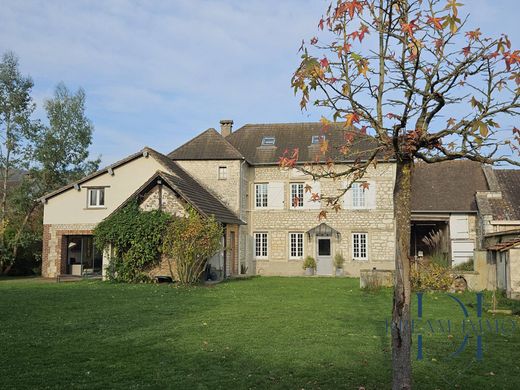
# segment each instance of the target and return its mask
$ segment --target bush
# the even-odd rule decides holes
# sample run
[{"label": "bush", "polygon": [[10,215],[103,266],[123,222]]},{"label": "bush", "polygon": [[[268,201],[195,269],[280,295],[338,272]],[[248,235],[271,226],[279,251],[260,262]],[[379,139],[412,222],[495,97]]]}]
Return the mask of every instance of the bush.
[{"label": "bush", "polygon": [[341,253],[337,252],[335,255],[334,260],[334,265],[336,269],[342,269],[345,261],[345,259]]},{"label": "bush", "polygon": [[307,256],[304,261],[302,267],[304,269],[310,268],[315,269],[316,269],[317,265],[315,259],[311,256]]},{"label": "bush", "polygon": [[474,263],[473,259],[471,259],[466,262],[459,264],[453,267],[453,270],[462,271],[473,271],[474,269]]},{"label": "bush", "polygon": [[423,291],[428,290],[432,291],[437,290],[446,291],[450,289],[454,280],[450,269],[441,265],[435,263],[431,263],[426,265],[422,265],[417,268],[412,267],[410,276],[412,289],[416,291]]}]

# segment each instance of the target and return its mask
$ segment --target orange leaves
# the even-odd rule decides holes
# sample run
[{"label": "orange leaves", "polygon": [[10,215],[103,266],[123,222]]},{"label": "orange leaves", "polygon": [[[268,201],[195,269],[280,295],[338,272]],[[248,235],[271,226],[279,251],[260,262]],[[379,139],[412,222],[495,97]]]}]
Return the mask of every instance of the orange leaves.
[{"label": "orange leaves", "polygon": [[360,187],[364,190],[368,190],[369,188],[369,182],[365,182],[367,181],[360,183]]},{"label": "orange leaves", "polygon": [[355,113],[350,113],[346,115],[346,125],[348,126],[352,126],[353,123],[358,123],[360,119],[359,115],[358,114],[354,112]]},{"label": "orange leaves", "polygon": [[427,24],[432,25],[435,29],[440,30],[442,30],[443,29],[442,22],[444,18],[443,17],[437,18],[433,16],[429,16],[426,22]]},{"label": "orange leaves", "polygon": [[469,46],[462,48],[462,52],[465,57],[468,57],[471,53],[471,47]]},{"label": "orange leaves", "polygon": [[456,119],[452,117],[448,119],[447,122],[448,127],[453,127],[455,125],[456,121]]},{"label": "orange leaves", "polygon": [[346,12],[352,20],[356,13],[360,14],[363,10],[364,5],[364,1],[361,1],[353,0],[351,1],[343,1],[345,2],[339,4],[335,11],[335,13],[334,17],[337,19],[342,17]]},{"label": "orange leaves", "polygon": [[281,168],[294,168],[298,160],[299,152],[299,150],[300,149],[296,148],[292,150],[291,154],[288,149],[285,150],[283,154],[279,159],[278,163]]},{"label": "orange leaves", "polygon": [[327,211],[323,210],[321,210],[318,216],[318,220],[326,219],[327,217]]},{"label": "orange leaves", "polygon": [[401,22],[401,28],[404,33],[409,35],[412,36],[414,35],[415,29],[416,31],[418,27],[414,20],[410,21],[412,22],[406,23]]},{"label": "orange leaves", "polygon": [[360,41],[358,42],[362,42],[365,36],[365,34],[369,34],[369,29],[367,25],[361,24],[360,29],[349,34],[348,33],[348,37],[352,39],[354,41],[356,38]]},{"label": "orange leaves", "polygon": [[520,63],[520,50],[516,50],[512,52],[506,52],[503,54],[504,60],[506,64],[506,68],[509,72],[512,64],[513,65],[519,63]]},{"label": "orange leaves", "polygon": [[475,29],[477,30],[471,31],[466,32],[465,36],[471,41],[474,40],[478,40],[482,33],[481,34],[480,28]]}]

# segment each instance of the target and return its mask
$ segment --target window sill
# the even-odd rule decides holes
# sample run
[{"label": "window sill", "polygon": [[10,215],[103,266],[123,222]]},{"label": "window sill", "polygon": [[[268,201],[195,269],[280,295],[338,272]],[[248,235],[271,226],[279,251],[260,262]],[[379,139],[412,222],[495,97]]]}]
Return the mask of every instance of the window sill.
[{"label": "window sill", "polygon": [[108,208],[104,206],[100,206],[98,207],[87,207],[82,210],[104,210]]},{"label": "window sill", "polygon": [[367,262],[368,260],[368,258],[353,258],[352,261],[363,262]]}]

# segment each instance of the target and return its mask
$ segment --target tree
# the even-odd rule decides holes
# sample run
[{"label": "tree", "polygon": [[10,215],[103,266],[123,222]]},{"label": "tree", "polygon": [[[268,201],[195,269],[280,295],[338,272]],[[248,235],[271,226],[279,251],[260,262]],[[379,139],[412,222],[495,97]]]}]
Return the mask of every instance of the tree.
[{"label": "tree", "polygon": [[[188,285],[198,282],[205,269],[208,259],[221,249],[221,239],[223,235],[223,227],[212,217],[206,218],[202,216],[190,207],[186,217],[180,217],[174,218],[168,227],[164,236],[163,243],[163,252],[170,263],[170,270],[172,278],[179,280],[181,284]],[[175,264],[176,278],[172,265]]]},{"label": "tree", "polygon": [[8,200],[9,194],[12,190],[10,180],[13,175],[19,174],[28,168],[29,156],[40,128],[38,124],[30,119],[35,107],[30,94],[33,84],[31,77],[21,76],[17,57],[11,52],[7,52],[2,57],[0,64],[0,175],[1,179],[0,188],[1,195],[0,200],[0,272],[11,265],[14,260],[12,253],[6,245],[6,233],[9,229]]},{"label": "tree", "polygon": [[[33,84],[29,77],[21,77],[18,68],[18,61],[13,53],[7,53],[0,65],[0,124],[4,133],[0,158],[0,169],[2,173],[2,192],[1,223],[3,227],[0,236],[2,256],[0,263],[0,273],[7,273],[11,268],[21,246],[28,246],[42,235],[36,227],[41,225],[41,205],[38,199],[45,194],[81,177],[90,174],[98,168],[100,160],[88,160],[94,126],[85,114],[85,92],[80,88],[74,94],[70,92],[63,83],[59,83],[55,90],[54,97],[45,101],[45,107],[49,124],[45,126],[37,121],[32,121],[30,117],[34,109],[30,93]],[[13,172],[23,172],[21,179],[9,188],[8,184]]]},{"label": "tree", "polygon": [[[350,183],[342,194],[349,189],[352,182],[361,179],[369,166],[385,159],[396,161],[396,178],[394,190],[394,209],[396,228],[395,281],[392,316],[392,360],[394,389],[411,389],[410,264],[409,258],[411,178],[415,160],[431,163],[457,159],[468,159],[488,164],[503,162],[518,165],[520,129],[501,130],[499,121],[519,115],[520,51],[511,49],[511,44],[506,34],[496,38],[485,38],[479,28],[466,30],[467,19],[459,13],[460,4],[453,0],[444,1],[436,0],[339,0],[332,2],[317,25],[324,38],[313,37],[308,44],[302,43],[302,60],[292,79],[294,91],[301,94],[301,109],[308,108],[311,93],[318,96],[313,105],[330,110],[333,121],[344,122],[345,142],[341,145],[329,145],[327,140],[322,141],[322,150],[326,155],[334,146],[345,156],[363,133],[375,144],[369,158],[357,160],[347,169],[337,171],[333,160],[319,170],[308,166],[301,169],[315,177],[346,177]],[[298,151],[283,155],[280,161],[282,166],[296,166]],[[340,206],[339,197],[321,195],[336,211]],[[330,121],[323,117],[324,128],[330,127]]]}]

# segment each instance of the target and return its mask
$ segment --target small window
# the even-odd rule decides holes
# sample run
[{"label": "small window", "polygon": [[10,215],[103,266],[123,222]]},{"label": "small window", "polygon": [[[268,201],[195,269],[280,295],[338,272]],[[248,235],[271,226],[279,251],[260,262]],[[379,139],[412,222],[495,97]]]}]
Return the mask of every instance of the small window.
[{"label": "small window", "polygon": [[302,208],[304,199],[303,200],[304,194],[304,184],[302,183],[291,183],[291,208]]},{"label": "small window", "polygon": [[254,233],[255,243],[255,258],[267,258],[268,248],[268,237],[267,233],[263,232],[261,233]]},{"label": "small window", "polygon": [[221,180],[227,180],[227,167],[225,166],[220,166],[218,169],[218,179]]},{"label": "small window", "polygon": [[267,137],[263,137],[261,145],[264,146],[271,146],[275,145],[276,139],[275,141],[275,137],[271,136],[265,136]]},{"label": "small window", "polygon": [[255,184],[255,207],[258,208],[266,208],[268,205],[268,184],[266,183],[262,183],[258,184]]},{"label": "small window", "polygon": [[289,234],[290,252],[290,258],[293,259],[299,259],[303,258],[303,233],[291,233]]},{"label": "small window", "polygon": [[105,203],[105,189],[103,188],[89,188],[87,192],[88,200],[88,207],[91,208],[95,208],[104,207]]},{"label": "small window", "polygon": [[311,144],[318,144],[322,141],[326,139],[327,138],[323,135],[313,135],[311,139]]},{"label": "small window", "polygon": [[353,233],[352,235],[353,255],[353,259],[358,260],[367,260],[367,233]]},{"label": "small window", "polygon": [[366,207],[366,193],[362,183],[353,183],[351,188],[352,190],[352,207],[355,208],[362,208]]}]

